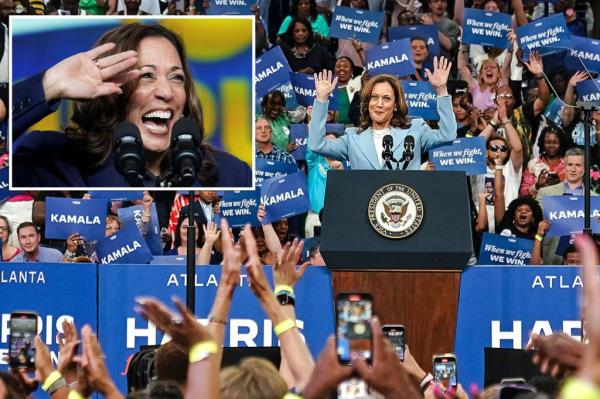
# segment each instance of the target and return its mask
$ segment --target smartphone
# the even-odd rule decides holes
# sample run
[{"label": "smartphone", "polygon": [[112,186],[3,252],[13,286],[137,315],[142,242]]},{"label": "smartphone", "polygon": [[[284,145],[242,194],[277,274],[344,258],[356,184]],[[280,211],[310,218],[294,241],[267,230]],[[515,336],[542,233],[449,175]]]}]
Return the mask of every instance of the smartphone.
[{"label": "smartphone", "polygon": [[365,381],[357,378],[351,378],[340,383],[338,387],[337,399],[365,399],[369,398],[368,388]]},{"label": "smartphone", "polygon": [[456,356],[450,352],[446,354],[436,355],[433,356],[433,361],[434,381],[438,384],[442,385],[446,390],[450,387],[456,390],[457,385]]},{"label": "smartphone", "polygon": [[403,363],[404,359],[405,339],[405,327],[402,325],[382,325],[382,331],[383,335],[391,342],[395,350],[397,356]]},{"label": "smartphone", "polygon": [[34,339],[37,334],[37,321],[38,317],[36,313],[32,312],[13,312],[10,317],[9,353],[9,363],[12,368],[35,369],[35,352]]},{"label": "smartphone", "polygon": [[372,334],[370,321],[373,316],[373,302],[371,294],[367,293],[339,293],[336,298],[336,345],[338,358],[341,363],[347,364],[351,364],[351,354],[356,353],[370,362],[372,359]]}]

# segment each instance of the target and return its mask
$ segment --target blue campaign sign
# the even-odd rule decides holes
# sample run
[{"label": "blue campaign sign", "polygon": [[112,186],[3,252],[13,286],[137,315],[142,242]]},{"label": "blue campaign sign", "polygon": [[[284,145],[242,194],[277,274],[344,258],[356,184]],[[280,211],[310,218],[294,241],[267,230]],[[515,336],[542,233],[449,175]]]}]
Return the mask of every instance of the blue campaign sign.
[{"label": "blue campaign sign", "polygon": [[143,191],[91,191],[87,193],[94,199],[120,200],[127,200],[131,201],[140,200],[143,198]]},{"label": "blue campaign sign", "polygon": [[[184,299],[186,282],[185,266],[172,265],[166,266],[117,265],[105,266],[99,265],[99,330],[107,332],[107,336],[100,335],[102,347],[105,353],[111,376],[124,393],[127,379],[122,375],[127,359],[144,345],[158,345],[169,340],[163,334],[134,312],[134,299],[139,296],[153,295],[169,305],[173,294]],[[312,354],[316,357],[323,347],[328,336],[334,332],[333,300],[330,274],[326,267],[309,267],[303,277],[295,286],[296,304],[295,308],[300,331],[304,336]],[[278,346],[271,322],[265,315],[249,286],[246,272],[242,268],[239,285],[234,292],[228,324],[225,328],[224,347]],[[196,316],[201,322],[206,323],[221,276],[221,266],[201,266],[196,268],[195,286],[196,290]],[[265,270],[267,277],[271,278],[271,267],[267,266]]]},{"label": "blue campaign sign", "polygon": [[102,200],[89,200],[47,197],[45,203],[46,219],[45,228],[45,237],[51,239],[66,239],[70,235],[74,233],[79,233],[87,240],[99,240],[105,237],[105,230],[107,210],[106,201]]},{"label": "blue campaign sign", "polygon": [[271,223],[287,217],[298,215],[309,211],[310,209],[306,177],[303,172],[299,172],[278,178],[278,177],[269,179],[262,182],[261,191],[261,203],[265,204],[266,215],[264,223]]},{"label": "blue campaign sign", "polygon": [[142,264],[149,263],[152,259],[152,254],[136,225],[128,225],[112,235],[100,241],[96,245],[96,252],[101,264],[110,264],[114,263],[127,264],[138,263]]},{"label": "blue campaign sign", "polygon": [[[583,231],[584,223],[584,196],[571,196],[563,195],[561,196],[543,196],[543,202],[544,218],[550,222],[550,229],[547,233],[548,236],[563,236]],[[600,223],[596,220],[600,215],[600,197],[591,196],[591,228],[594,233],[600,232]]]},{"label": "blue campaign sign", "polygon": [[484,347],[524,349],[531,333],[546,335],[562,331],[579,340],[581,333],[581,321],[578,306],[578,288],[582,286],[578,268],[570,267],[508,267],[504,266],[490,267],[475,266],[464,270],[461,278],[455,346],[455,352],[460,362],[469,366],[459,372],[459,382],[464,386],[470,386],[473,382],[483,387],[484,377]]},{"label": "blue campaign sign", "polygon": [[528,54],[531,49],[535,49],[541,53],[546,54],[563,51],[570,46],[570,34],[566,25],[564,14],[560,13],[554,15],[536,20],[517,29],[517,33],[519,40],[519,46]]},{"label": "blue campaign sign", "polygon": [[[286,102],[285,104],[286,108],[291,109],[295,109],[298,105],[292,83],[288,78],[286,82],[273,88],[269,92],[277,90],[282,92],[284,96]],[[264,96],[258,96],[257,94],[256,101],[257,107],[261,104]]]},{"label": "blue campaign sign", "polygon": [[393,41],[406,38],[411,39],[417,37],[425,40],[430,58],[434,56],[439,56],[440,52],[439,36],[439,32],[436,25],[422,25],[403,25],[390,27],[388,31],[389,35],[389,41]]},{"label": "blue campaign sign", "polygon": [[150,264],[165,265],[169,265],[173,264],[178,265],[185,265],[186,263],[186,256],[172,255],[161,255],[159,256],[154,256]]},{"label": "blue campaign sign", "polygon": [[447,170],[464,171],[468,176],[486,174],[486,154],[485,139],[482,137],[474,137],[472,138],[460,138],[456,140],[450,145],[436,148],[429,151],[429,158],[433,163],[436,170]]},{"label": "blue campaign sign", "polygon": [[296,173],[298,169],[297,165],[285,162],[267,160],[263,158],[258,158],[255,160],[256,168],[256,172],[255,177],[257,185],[261,185],[263,180],[272,178],[285,176],[292,173]]},{"label": "blue campaign sign", "polygon": [[290,141],[295,143],[298,147],[291,153],[297,161],[306,159],[306,151],[308,136],[308,124],[292,124],[290,134]]},{"label": "blue campaign sign", "polygon": [[462,42],[466,44],[477,44],[495,47],[496,48],[507,49],[511,45],[507,35],[512,26],[511,15],[498,12],[491,12],[478,9],[466,8],[464,11],[464,24]]},{"label": "blue campaign sign", "polygon": [[578,71],[583,69],[582,64],[592,73],[600,74],[600,41],[596,39],[590,39],[585,37],[571,36],[571,48],[565,60],[565,65],[572,66],[571,70]]},{"label": "blue campaign sign", "polygon": [[423,81],[413,81],[401,80],[400,82],[404,91],[404,95],[408,106],[408,115],[412,117],[419,117],[428,120],[440,120],[437,110],[437,95],[430,83]]},{"label": "blue campaign sign", "polygon": [[524,239],[499,235],[496,234],[484,233],[481,244],[478,264],[487,265],[527,265],[531,262],[533,244],[533,240]]},{"label": "blue campaign sign", "polygon": [[161,255],[163,251],[160,233],[161,228],[159,223],[157,211],[155,202],[153,203],[150,209],[150,220],[147,226],[143,226],[143,220],[144,206],[142,205],[133,206],[119,209],[118,216],[121,221],[123,226],[135,225],[143,236],[145,241],[153,255]]},{"label": "blue campaign sign", "polygon": [[[312,106],[316,97],[316,91],[315,87],[314,76],[296,72],[291,72],[290,77],[295,95],[298,104],[307,107]],[[336,90],[334,90],[329,97],[328,109],[333,110],[337,110],[338,106]]]},{"label": "blue campaign sign", "polygon": [[345,132],[345,125],[340,123],[326,123],[325,127],[326,131],[326,133],[334,133],[339,136],[343,135]]},{"label": "blue campaign sign", "polygon": [[415,73],[415,69],[412,60],[412,52],[410,44],[410,39],[402,39],[374,47],[366,51],[366,67],[371,77],[380,74],[391,74],[401,77],[410,75]]},{"label": "blue campaign sign", "polygon": [[231,227],[242,227],[249,223],[254,226],[258,225],[257,212],[260,198],[259,197],[259,193],[256,189],[255,191],[231,191],[225,192],[220,203],[220,216],[226,218]]},{"label": "blue campaign sign", "polygon": [[256,2],[249,0],[210,0],[210,6],[206,10],[206,15],[254,15],[250,8]]},{"label": "blue campaign sign", "polygon": [[271,91],[289,82],[289,74],[291,70],[287,61],[280,47],[276,46],[264,54],[256,60],[255,73],[255,93],[257,97],[263,97]]},{"label": "blue campaign sign", "polygon": [[2,202],[12,195],[12,194],[9,190],[9,167],[7,166],[0,169],[0,202]]},{"label": "blue campaign sign", "polygon": [[579,101],[587,101],[595,103],[596,105],[600,107],[600,79],[587,79],[587,80],[577,83],[576,89],[577,91]]},{"label": "blue campaign sign", "polygon": [[380,12],[357,9],[349,7],[338,6],[335,9],[331,22],[330,37],[342,39],[357,39],[363,42],[371,43],[375,44],[379,42],[380,35],[384,18],[384,14]]}]

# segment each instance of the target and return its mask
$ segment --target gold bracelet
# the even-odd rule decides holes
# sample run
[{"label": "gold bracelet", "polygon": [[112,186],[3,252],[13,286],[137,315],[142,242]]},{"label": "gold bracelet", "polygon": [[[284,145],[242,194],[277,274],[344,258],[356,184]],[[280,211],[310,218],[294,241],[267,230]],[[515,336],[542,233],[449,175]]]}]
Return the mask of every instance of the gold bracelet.
[{"label": "gold bracelet", "polygon": [[227,320],[221,319],[214,316],[210,316],[209,321],[210,324],[212,322],[222,324],[224,325],[227,325]]},{"label": "gold bracelet", "polygon": [[278,324],[274,327],[274,331],[277,337],[278,337],[285,332],[286,332],[296,327],[296,324],[294,320],[290,319],[286,319]]}]

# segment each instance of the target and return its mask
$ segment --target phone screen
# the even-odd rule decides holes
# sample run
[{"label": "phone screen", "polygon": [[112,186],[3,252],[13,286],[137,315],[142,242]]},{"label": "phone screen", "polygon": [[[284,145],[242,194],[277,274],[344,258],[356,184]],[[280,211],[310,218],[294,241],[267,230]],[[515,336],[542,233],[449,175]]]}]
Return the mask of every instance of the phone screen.
[{"label": "phone screen", "polygon": [[373,315],[372,298],[370,294],[339,294],[336,300],[336,309],[337,321],[336,325],[337,337],[337,352],[339,360],[344,363],[350,363],[351,353],[356,353],[360,356],[370,361],[372,356],[372,334],[370,322]]},{"label": "phone screen", "polygon": [[402,361],[404,361],[404,345],[405,347],[404,327],[400,325],[394,326],[385,325],[381,328],[384,335],[392,344],[395,350],[397,357]]},{"label": "phone screen", "polygon": [[442,385],[446,389],[450,387],[457,387],[456,364],[455,357],[445,356],[441,356],[434,359],[434,378],[435,382]]},{"label": "phone screen", "polygon": [[36,314],[17,313],[11,314],[10,325],[10,350],[9,354],[11,367],[22,368],[33,368],[35,360],[35,352],[34,339],[37,334],[37,318]]}]

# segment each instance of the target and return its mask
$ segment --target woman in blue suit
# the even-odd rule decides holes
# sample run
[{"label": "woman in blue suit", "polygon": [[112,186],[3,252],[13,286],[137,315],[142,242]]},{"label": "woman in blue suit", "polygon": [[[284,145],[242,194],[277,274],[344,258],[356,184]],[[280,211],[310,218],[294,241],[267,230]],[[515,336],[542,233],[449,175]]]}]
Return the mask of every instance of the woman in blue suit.
[{"label": "woman in blue suit", "polygon": [[[389,75],[378,75],[371,79],[364,87],[361,93],[361,113],[360,126],[356,128],[347,128],[345,135],[335,140],[325,140],[325,125],[329,96],[336,87],[337,77],[332,80],[332,71],[325,71],[315,75],[316,98],[314,102],[309,131],[308,145],[311,150],[323,156],[340,160],[348,160],[352,169],[398,169],[419,170],[421,162],[421,153],[444,143],[453,141],[456,137],[457,126],[453,112],[452,103],[446,86],[451,65],[443,56],[439,60],[435,56],[433,73],[426,68],[426,73],[437,94],[437,109],[440,116],[439,130],[433,129],[421,118],[409,119],[407,115],[408,110],[403,91],[396,77]],[[392,161],[386,164],[383,157],[384,145],[390,139],[383,140],[388,135],[392,137],[391,154]]]}]

